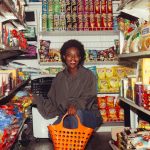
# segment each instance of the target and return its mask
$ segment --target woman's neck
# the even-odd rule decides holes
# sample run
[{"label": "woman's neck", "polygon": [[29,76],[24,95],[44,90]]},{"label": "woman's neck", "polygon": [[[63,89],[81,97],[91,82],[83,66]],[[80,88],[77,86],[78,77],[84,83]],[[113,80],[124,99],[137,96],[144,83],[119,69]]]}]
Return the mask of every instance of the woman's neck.
[{"label": "woman's neck", "polygon": [[79,67],[75,68],[68,68],[68,70],[69,74],[74,75],[76,75],[78,71]]}]

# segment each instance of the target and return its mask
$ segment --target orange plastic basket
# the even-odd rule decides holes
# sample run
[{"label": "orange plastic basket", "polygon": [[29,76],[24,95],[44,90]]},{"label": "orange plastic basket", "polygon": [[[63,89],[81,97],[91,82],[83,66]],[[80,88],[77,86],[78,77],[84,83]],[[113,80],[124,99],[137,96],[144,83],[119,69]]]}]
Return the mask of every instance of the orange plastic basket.
[{"label": "orange plastic basket", "polygon": [[64,118],[69,114],[65,114],[62,119],[60,123],[55,125],[49,125],[48,128],[49,131],[54,145],[54,149],[57,150],[84,150],[85,147],[93,131],[93,129],[82,125],[78,116],[76,114],[76,116],[78,123],[78,128],[72,129],[65,128],[63,125],[63,122]]}]

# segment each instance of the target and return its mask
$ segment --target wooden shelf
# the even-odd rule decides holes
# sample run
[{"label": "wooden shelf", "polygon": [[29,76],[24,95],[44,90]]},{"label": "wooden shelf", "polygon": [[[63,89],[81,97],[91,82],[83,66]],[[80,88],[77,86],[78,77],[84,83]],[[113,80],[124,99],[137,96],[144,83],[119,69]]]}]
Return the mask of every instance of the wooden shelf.
[{"label": "wooden shelf", "polygon": [[[29,78],[28,80],[24,81],[21,82],[23,83],[19,83],[14,89],[9,92],[7,96],[4,96],[0,98],[0,104],[3,103],[5,103],[5,100],[13,95],[18,91],[21,89],[19,88],[25,87],[23,86],[27,85],[30,80]],[[10,99],[9,98],[9,100],[10,100]]]},{"label": "wooden shelf", "polygon": [[150,51],[143,51],[141,52],[132,53],[126,54],[122,54],[118,55],[118,58],[127,58],[140,57],[138,58],[150,57]]},{"label": "wooden shelf", "polygon": [[40,32],[40,34],[38,35],[43,36],[94,36],[98,35],[96,36],[103,35],[110,35],[108,36],[113,35],[111,36],[116,35],[120,34],[119,33],[119,31],[109,30],[103,30],[99,31],[56,31],[44,32]]},{"label": "wooden shelf", "polygon": [[150,115],[150,111],[147,110],[142,107],[139,106],[134,103],[133,101],[126,98],[119,97],[119,99],[132,107],[148,115]]}]

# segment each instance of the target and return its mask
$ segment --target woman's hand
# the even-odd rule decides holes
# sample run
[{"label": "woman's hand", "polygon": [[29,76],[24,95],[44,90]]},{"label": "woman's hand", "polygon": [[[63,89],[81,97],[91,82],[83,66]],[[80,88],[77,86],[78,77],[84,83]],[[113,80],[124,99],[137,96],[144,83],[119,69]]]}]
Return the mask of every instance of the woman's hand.
[{"label": "woman's hand", "polygon": [[68,110],[68,114],[71,115],[75,115],[77,111],[76,107],[73,105],[69,105]]}]

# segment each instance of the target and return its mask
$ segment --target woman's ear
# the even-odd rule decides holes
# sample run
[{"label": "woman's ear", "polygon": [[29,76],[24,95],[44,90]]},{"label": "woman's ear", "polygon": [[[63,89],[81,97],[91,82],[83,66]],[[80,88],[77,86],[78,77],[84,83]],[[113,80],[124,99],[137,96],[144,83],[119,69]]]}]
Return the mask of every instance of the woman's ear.
[{"label": "woman's ear", "polygon": [[64,54],[63,57],[64,61],[66,57],[65,56]]}]

